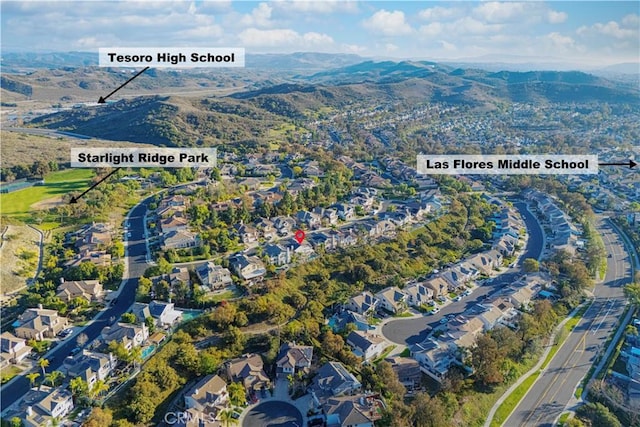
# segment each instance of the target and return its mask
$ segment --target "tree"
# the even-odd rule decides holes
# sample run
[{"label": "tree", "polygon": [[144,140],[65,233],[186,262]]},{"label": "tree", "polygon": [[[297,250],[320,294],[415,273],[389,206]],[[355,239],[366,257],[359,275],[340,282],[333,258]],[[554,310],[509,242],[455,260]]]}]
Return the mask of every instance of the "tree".
[{"label": "tree", "polygon": [[375,370],[378,378],[383,379],[383,388],[387,393],[397,400],[402,400],[406,393],[406,389],[402,383],[400,382],[396,373],[389,362],[383,360],[378,363]]},{"label": "tree", "polygon": [[414,410],[414,415],[413,419],[416,427],[438,427],[445,426],[450,424],[446,417],[445,408],[437,398],[432,398],[426,393],[418,393],[413,401],[411,405]]},{"label": "tree", "polygon": [[123,313],[121,317],[121,321],[125,323],[131,324],[135,324],[136,322],[136,318],[135,314],[131,313]]},{"label": "tree", "polygon": [[582,420],[590,422],[592,426],[603,427],[622,427],[622,425],[613,413],[610,412],[608,408],[600,403],[588,403],[579,407],[576,411],[576,415]]},{"label": "tree", "polygon": [[626,285],[624,289],[625,294],[632,304],[639,305],[640,305],[640,283],[633,283]]},{"label": "tree", "polygon": [[83,397],[87,394],[88,390],[88,384],[80,377],[76,377],[70,380],[69,387],[76,401],[81,397]]},{"label": "tree", "polygon": [[88,340],[88,336],[84,333],[80,333],[76,338],[76,343],[78,347],[82,348],[86,344]]},{"label": "tree", "polygon": [[233,411],[229,409],[220,412],[219,416],[223,426],[227,427],[233,424],[237,424],[237,420],[233,417]]},{"label": "tree", "polygon": [[31,387],[34,387],[37,379],[40,375],[41,374],[37,372],[33,372],[26,375],[26,378],[29,379]]},{"label": "tree", "polygon": [[46,375],[44,381],[48,383],[53,387],[55,387],[60,383],[62,382],[62,379],[66,376],[60,371],[55,370]]},{"label": "tree", "polygon": [[227,388],[229,395],[229,400],[233,406],[242,406],[246,404],[246,392],[243,385],[240,383],[235,382],[230,384]]},{"label": "tree", "polygon": [[107,408],[103,409],[99,407],[94,407],[86,421],[84,422],[83,427],[99,427],[110,426],[113,420],[113,415],[111,410]]},{"label": "tree", "polygon": [[42,373],[43,377],[46,375],[45,368],[49,366],[49,362],[47,359],[43,358],[38,361],[38,366],[42,369]]},{"label": "tree", "polygon": [[90,393],[89,392],[91,399],[96,399],[105,392],[109,390],[109,386],[102,380],[97,380],[91,388]]},{"label": "tree", "polygon": [[334,357],[341,351],[344,346],[344,339],[339,335],[334,334],[330,329],[324,335],[321,345],[322,352],[327,355]]},{"label": "tree", "polygon": [[529,273],[530,272],[538,272],[539,270],[540,265],[539,263],[536,259],[532,258],[526,258],[523,263],[523,267],[525,272]]},{"label": "tree", "polygon": [[475,371],[474,375],[477,381],[483,386],[488,387],[501,383],[504,379],[499,367],[499,363],[503,356],[497,345],[496,341],[488,335],[482,334],[477,337],[475,348],[471,349],[472,359],[472,364]]},{"label": "tree", "polygon": [[137,291],[137,295],[139,299],[145,298],[149,296],[152,286],[152,281],[148,278],[143,276],[139,278]]}]

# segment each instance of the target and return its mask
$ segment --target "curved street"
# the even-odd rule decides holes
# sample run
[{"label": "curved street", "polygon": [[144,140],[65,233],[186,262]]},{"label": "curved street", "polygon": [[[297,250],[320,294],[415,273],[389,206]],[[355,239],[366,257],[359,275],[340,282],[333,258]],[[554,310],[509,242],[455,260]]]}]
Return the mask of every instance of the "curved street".
[{"label": "curved street", "polygon": [[[78,328],[75,335],[82,333],[86,334],[88,338],[86,345],[99,336],[103,328],[108,325],[111,318],[119,319],[121,315],[127,311],[135,301],[138,279],[144,272],[148,266],[146,259],[146,249],[143,220],[149,198],[131,209],[126,221],[130,222],[131,237],[126,243],[127,253],[125,259],[126,266],[116,303],[106,308],[92,321],[83,328]],[[0,404],[3,411],[22,397],[30,388],[29,380],[21,374],[8,383],[2,386],[2,390]],[[48,372],[59,369],[65,359],[76,345],[76,339],[68,339],[63,341],[47,353],[44,357],[49,360]]]},{"label": "curved street", "polygon": [[474,290],[470,296],[460,301],[451,303],[440,310],[438,314],[408,318],[402,318],[389,321],[382,328],[382,333],[387,340],[403,345],[410,345],[424,341],[431,329],[439,325],[440,319],[451,314],[457,315],[462,313],[490,294],[514,282],[521,274],[521,265],[524,259],[529,258],[539,259],[544,247],[544,241],[543,230],[534,215],[527,209],[527,205],[523,202],[513,203],[518,209],[524,220],[529,234],[529,238],[523,255],[516,266],[508,269],[502,274],[486,282]]}]

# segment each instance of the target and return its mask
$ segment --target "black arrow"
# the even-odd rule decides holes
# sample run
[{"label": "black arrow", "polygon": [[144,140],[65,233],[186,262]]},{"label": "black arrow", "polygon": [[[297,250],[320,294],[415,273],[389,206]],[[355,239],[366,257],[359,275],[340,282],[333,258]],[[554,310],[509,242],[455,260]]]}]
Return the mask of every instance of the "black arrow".
[{"label": "black arrow", "polygon": [[628,162],[622,162],[602,163],[598,163],[599,166],[628,166],[629,168],[633,168],[639,163],[637,163],[633,160],[630,159]]},{"label": "black arrow", "polygon": [[107,98],[108,98],[126,85],[151,67],[147,66],[120,86],[104,97],[100,97],[98,101],[99,105],[105,103]]},{"label": "black arrow", "polygon": [[75,197],[72,197],[69,202],[70,204],[74,204],[87,193],[104,181],[119,170],[120,168],[118,167],[94,184],[89,188],[79,195]]}]

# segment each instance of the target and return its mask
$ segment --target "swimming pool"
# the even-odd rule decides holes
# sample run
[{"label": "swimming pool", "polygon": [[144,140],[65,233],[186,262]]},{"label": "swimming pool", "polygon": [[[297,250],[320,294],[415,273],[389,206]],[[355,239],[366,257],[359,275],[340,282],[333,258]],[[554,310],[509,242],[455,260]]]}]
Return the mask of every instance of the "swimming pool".
[{"label": "swimming pool", "polygon": [[151,356],[155,350],[156,349],[156,345],[154,344],[152,344],[142,350],[142,359],[144,360]]},{"label": "swimming pool", "polygon": [[182,312],[182,322],[185,322],[193,319],[201,315],[202,314],[202,310],[181,310]]}]

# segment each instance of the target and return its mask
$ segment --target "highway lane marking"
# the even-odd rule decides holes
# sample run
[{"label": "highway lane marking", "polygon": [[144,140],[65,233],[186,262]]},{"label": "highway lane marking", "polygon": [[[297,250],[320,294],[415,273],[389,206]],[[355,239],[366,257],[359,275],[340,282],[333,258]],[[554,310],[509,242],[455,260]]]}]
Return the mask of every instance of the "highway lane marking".
[{"label": "highway lane marking", "polygon": [[[562,373],[553,373],[554,376],[551,382],[547,387],[542,395],[537,400],[532,411],[531,411],[529,415],[521,425],[524,427],[540,407],[542,401],[562,375]],[[567,359],[560,365],[559,370],[560,371],[564,370],[570,362],[573,356],[585,337],[588,330],[588,328],[582,335],[578,342],[572,349],[569,354]],[[583,317],[576,327],[579,325],[586,316],[589,311],[597,307],[592,303],[591,305],[584,314]],[[543,377],[545,373],[549,372],[547,367],[545,371],[541,374],[531,387],[530,391],[538,381]],[[568,342],[569,338],[568,336],[567,339],[563,342],[563,346]],[[561,347],[557,352],[554,358],[561,352]],[[547,366],[551,364],[553,359],[552,359]],[[598,311],[602,310],[602,306]]]}]

